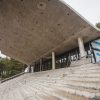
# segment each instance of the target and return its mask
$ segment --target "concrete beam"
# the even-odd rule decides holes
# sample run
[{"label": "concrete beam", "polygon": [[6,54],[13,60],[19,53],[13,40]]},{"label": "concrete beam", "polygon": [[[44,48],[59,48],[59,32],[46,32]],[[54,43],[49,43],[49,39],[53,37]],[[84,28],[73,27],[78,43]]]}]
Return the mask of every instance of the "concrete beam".
[{"label": "concrete beam", "polygon": [[87,42],[100,36],[100,32],[96,30],[79,15],[72,9],[67,5],[61,2],[62,0],[14,0],[10,0],[5,2],[5,0],[1,0],[0,3],[0,49],[5,54],[12,57],[13,58],[29,65],[31,65],[36,61],[37,61],[41,58],[51,56],[51,51],[55,51],[57,55],[58,55],[66,51],[68,51],[78,46],[76,41],[77,37],[77,34],[79,37],[81,33],[81,37],[84,38],[84,42]]}]

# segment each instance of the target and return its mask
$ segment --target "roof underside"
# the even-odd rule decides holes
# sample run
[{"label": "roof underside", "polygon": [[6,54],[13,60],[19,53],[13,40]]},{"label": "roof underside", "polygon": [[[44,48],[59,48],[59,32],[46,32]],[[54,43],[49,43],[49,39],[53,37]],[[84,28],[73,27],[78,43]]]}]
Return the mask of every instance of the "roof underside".
[{"label": "roof underside", "polygon": [[30,64],[35,61],[42,57],[44,57],[49,56],[52,51],[55,51],[57,55],[58,54],[71,49],[77,46],[77,37],[79,36],[83,37],[84,41],[85,42],[86,42],[100,36],[100,32],[96,30],[85,21],[71,9],[66,5],[65,4],[58,0],[0,0],[0,49],[1,49],[3,53],[20,61],[27,64]]}]

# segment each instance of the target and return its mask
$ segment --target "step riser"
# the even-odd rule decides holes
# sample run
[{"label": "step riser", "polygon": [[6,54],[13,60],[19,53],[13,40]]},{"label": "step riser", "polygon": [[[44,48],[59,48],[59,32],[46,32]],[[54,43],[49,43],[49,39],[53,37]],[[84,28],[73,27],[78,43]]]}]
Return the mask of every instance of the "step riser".
[{"label": "step riser", "polygon": [[[86,64],[88,65],[84,65],[76,67],[72,67],[60,69],[52,70],[44,72],[35,73],[31,74],[26,74],[22,76],[16,78],[8,81],[0,85],[0,100],[87,100],[91,99],[96,96],[100,96],[99,92],[100,88],[100,66],[92,64]],[[1,97],[2,95],[2,99]]]},{"label": "step riser", "polygon": [[[49,85],[49,88],[57,90],[62,90],[66,92],[66,93],[70,93],[74,95],[78,95],[76,96],[80,95],[78,96],[84,96],[88,98],[91,98],[95,96],[95,94],[93,93],[91,93],[83,91],[72,89],[71,89],[67,87],[63,88],[63,84],[61,87],[60,84],[58,85],[55,84],[54,87],[51,83],[51,85],[44,84],[46,85],[39,84],[37,84],[42,86],[39,86],[43,89],[45,89],[46,86],[48,88]],[[48,92],[51,93],[52,96],[52,92]]]},{"label": "step riser", "polygon": [[64,80],[69,81],[79,81],[86,82],[84,81],[89,82],[100,82],[100,78],[95,79],[97,78],[78,78],[74,77],[76,78],[68,78]]}]

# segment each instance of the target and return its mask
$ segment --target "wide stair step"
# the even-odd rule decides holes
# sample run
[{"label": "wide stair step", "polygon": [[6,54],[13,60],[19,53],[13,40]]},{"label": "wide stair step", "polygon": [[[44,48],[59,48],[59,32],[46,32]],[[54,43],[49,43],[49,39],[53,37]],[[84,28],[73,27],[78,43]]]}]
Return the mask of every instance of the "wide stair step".
[{"label": "wide stair step", "polygon": [[8,81],[1,84],[0,85],[0,100],[100,100],[100,68],[99,64],[84,64],[86,65],[75,66],[66,68],[58,69],[47,71],[30,74],[25,74],[23,75]]}]

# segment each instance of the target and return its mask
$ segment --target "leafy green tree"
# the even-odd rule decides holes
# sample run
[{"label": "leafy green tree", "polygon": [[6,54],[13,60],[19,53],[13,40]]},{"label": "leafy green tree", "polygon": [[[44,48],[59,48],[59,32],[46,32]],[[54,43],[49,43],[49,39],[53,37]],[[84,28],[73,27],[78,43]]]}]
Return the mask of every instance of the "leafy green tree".
[{"label": "leafy green tree", "polygon": [[100,23],[98,23],[97,22],[96,27],[100,29]]},{"label": "leafy green tree", "polygon": [[20,73],[24,71],[26,67],[26,65],[22,63],[11,58],[10,59],[4,58],[0,58],[0,77],[3,78],[7,78]]}]

